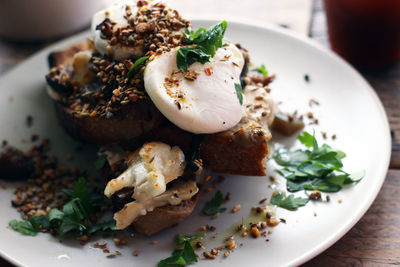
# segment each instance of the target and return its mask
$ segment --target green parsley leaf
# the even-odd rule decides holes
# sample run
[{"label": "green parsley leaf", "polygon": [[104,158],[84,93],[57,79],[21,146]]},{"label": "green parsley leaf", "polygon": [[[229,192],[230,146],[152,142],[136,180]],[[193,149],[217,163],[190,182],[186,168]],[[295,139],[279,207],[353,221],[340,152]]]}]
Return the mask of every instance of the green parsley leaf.
[{"label": "green parsley leaf", "polygon": [[29,221],[34,229],[38,231],[42,230],[40,229],[45,229],[49,227],[50,225],[49,220],[47,216],[32,216],[29,220]]},{"label": "green parsley leaf", "polygon": [[240,105],[243,105],[243,94],[242,87],[239,83],[235,83],[235,89],[237,97],[239,101]]},{"label": "green parsley leaf", "polygon": [[38,230],[33,227],[30,221],[18,221],[14,219],[15,220],[13,220],[9,222],[9,226],[14,230],[24,235],[35,236],[37,235],[38,231]]},{"label": "green parsley leaf", "polygon": [[205,234],[204,233],[200,233],[195,235],[190,236],[184,235],[178,235],[177,238],[177,243],[179,244],[183,244],[185,242],[189,242],[195,240],[199,238],[204,237]]},{"label": "green parsley leaf", "polygon": [[145,57],[142,57],[136,60],[135,62],[130,68],[127,74],[127,77],[130,78],[133,74],[135,69],[136,69],[150,57],[146,56],[143,56]]},{"label": "green parsley leaf", "polygon": [[103,154],[99,156],[94,163],[95,169],[97,170],[101,170],[105,165],[107,161],[107,156],[104,154]]},{"label": "green parsley leaf", "polygon": [[203,213],[208,216],[212,216],[218,213],[224,212],[227,209],[219,207],[224,203],[225,200],[223,195],[221,191],[219,190],[218,190],[212,199],[206,203],[204,208],[203,209]]},{"label": "green parsley leaf", "polygon": [[48,212],[48,218],[50,223],[52,224],[54,222],[61,221],[63,219],[64,215],[65,214],[61,211],[57,209],[54,208],[52,209]]},{"label": "green parsley leaf", "polygon": [[111,220],[109,221],[92,225],[87,229],[87,234],[92,234],[96,232],[102,232],[118,230],[116,226],[116,224],[115,220]]},{"label": "green parsley leaf", "polygon": [[298,136],[298,140],[307,148],[303,149],[291,150],[287,148],[279,148],[273,155],[275,161],[285,168],[275,171],[287,179],[287,188],[289,192],[296,192],[302,190],[317,190],[325,192],[336,192],[342,189],[343,185],[359,182],[365,174],[364,172],[352,175],[343,171],[343,165],[342,160],[347,155],[339,150],[334,150],[328,144],[319,145],[314,135],[304,132]]},{"label": "green parsley leaf", "polygon": [[183,72],[187,72],[187,68],[191,65],[196,62],[201,62],[199,63],[203,64],[210,61],[209,60],[211,56],[203,51],[201,48],[187,47],[180,47],[177,52],[177,65],[179,69]]},{"label": "green parsley leaf", "polygon": [[272,196],[270,203],[279,207],[284,208],[290,210],[295,210],[299,207],[305,206],[308,202],[310,198],[306,198],[296,197],[292,194],[286,197],[284,192],[275,192]]},{"label": "green parsley leaf", "polygon": [[191,46],[184,47],[180,47],[177,52],[177,68],[183,72],[186,72],[189,66],[195,62],[199,62],[202,64],[209,62],[210,58],[214,56],[216,50],[223,46],[223,39],[225,31],[227,27],[227,21],[223,21],[220,23],[212,26],[207,29],[203,28],[199,28],[196,32],[191,32],[187,29],[185,30],[186,40],[185,44]]},{"label": "green parsley leaf", "polygon": [[174,266],[186,266],[198,261],[193,248],[189,242],[185,240],[183,249],[178,249],[174,250],[171,257],[165,259],[160,261],[157,266],[159,267]]},{"label": "green parsley leaf", "polygon": [[252,69],[254,70],[252,71],[256,71],[264,75],[264,77],[267,77],[268,75],[268,71],[267,71],[265,66],[263,63],[260,67]]},{"label": "green parsley leaf", "polygon": [[47,216],[32,216],[28,221],[22,220],[24,221],[19,221],[15,220],[15,219],[9,222],[9,226],[14,230],[24,235],[36,236],[38,232],[42,229],[46,229],[50,226],[49,221]]}]

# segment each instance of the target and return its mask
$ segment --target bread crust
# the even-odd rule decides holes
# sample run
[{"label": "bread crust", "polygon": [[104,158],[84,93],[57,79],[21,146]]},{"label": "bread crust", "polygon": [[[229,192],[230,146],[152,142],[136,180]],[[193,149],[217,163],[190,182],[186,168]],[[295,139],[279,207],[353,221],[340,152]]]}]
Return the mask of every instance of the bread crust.
[{"label": "bread crust", "polygon": [[96,116],[92,117],[87,114],[83,114],[75,112],[73,110],[59,102],[55,102],[55,111],[60,123],[71,136],[79,140],[89,143],[103,145],[121,144],[126,143],[158,127],[165,119],[151,101],[147,99],[138,101],[133,104],[129,104],[124,107],[119,115],[108,118]]},{"label": "bread crust", "polygon": [[138,218],[133,224],[137,232],[146,235],[152,235],[166,228],[176,225],[192,213],[197,203],[200,193],[198,193],[190,199],[184,201],[179,205],[174,206],[170,205],[155,208],[152,212],[149,212],[145,215]]}]

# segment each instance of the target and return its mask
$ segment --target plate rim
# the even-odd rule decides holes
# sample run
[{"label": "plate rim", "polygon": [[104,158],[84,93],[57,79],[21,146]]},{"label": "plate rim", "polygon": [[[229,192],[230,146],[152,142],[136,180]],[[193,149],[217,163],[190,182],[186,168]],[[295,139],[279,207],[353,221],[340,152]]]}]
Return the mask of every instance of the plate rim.
[{"label": "plate rim", "polygon": [[[387,175],[389,167],[392,149],[392,142],[390,134],[390,127],[387,115],[383,105],[377,94],[373,88],[357,70],[346,61],[330,50],[308,37],[289,29],[285,29],[274,24],[239,18],[225,20],[230,24],[242,25],[267,31],[282,35],[306,44],[314,49],[318,50],[326,55],[332,60],[339,64],[356,79],[367,89],[373,100],[381,117],[384,118],[383,122],[385,129],[381,131],[386,133],[385,143],[381,146],[387,150],[382,161],[382,167],[379,173],[379,181],[367,201],[354,214],[349,223],[340,227],[328,238],[317,246],[305,253],[289,262],[287,266],[294,266],[302,264],[310,260],[323,252],[330,247],[340,239],[358,222],[371,206],[375,200],[382,187]],[[0,78],[0,87],[14,71],[17,71],[20,66],[44,55],[47,59],[47,54],[61,46],[66,45],[70,45],[78,39],[83,39],[89,35],[89,29],[63,39],[41,49],[5,72]],[[194,22],[207,24],[220,22],[216,17],[196,16],[191,16],[189,19]],[[9,256],[5,252],[0,250],[0,254],[4,259],[17,266],[25,266],[17,260]]]}]

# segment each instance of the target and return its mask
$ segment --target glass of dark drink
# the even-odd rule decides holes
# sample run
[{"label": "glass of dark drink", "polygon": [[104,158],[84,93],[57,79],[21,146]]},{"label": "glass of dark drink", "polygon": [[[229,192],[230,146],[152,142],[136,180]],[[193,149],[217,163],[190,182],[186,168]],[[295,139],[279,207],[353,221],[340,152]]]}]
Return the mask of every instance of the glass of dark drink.
[{"label": "glass of dark drink", "polygon": [[400,0],[324,0],[324,4],[327,17],[328,29],[330,42],[332,49],[356,67],[374,69],[384,67],[393,63],[400,59]]}]

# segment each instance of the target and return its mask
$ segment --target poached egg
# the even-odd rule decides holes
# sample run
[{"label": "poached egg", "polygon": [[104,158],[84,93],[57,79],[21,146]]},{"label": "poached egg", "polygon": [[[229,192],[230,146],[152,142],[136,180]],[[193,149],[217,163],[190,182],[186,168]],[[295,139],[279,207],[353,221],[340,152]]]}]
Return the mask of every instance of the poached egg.
[{"label": "poached egg", "polygon": [[240,84],[240,74],[244,65],[244,59],[242,53],[234,44],[229,43],[217,50],[214,56],[208,63],[202,64],[197,62],[188,67],[188,71],[185,74],[178,70],[176,59],[178,48],[173,49],[158,56],[148,63],[144,73],[144,81],[145,89],[153,102],[163,115],[173,123],[182,129],[197,134],[204,134],[220,132],[229,129],[238,123],[244,115],[244,108],[239,99],[241,92],[237,92],[235,85]]}]

